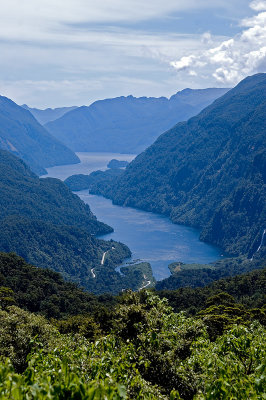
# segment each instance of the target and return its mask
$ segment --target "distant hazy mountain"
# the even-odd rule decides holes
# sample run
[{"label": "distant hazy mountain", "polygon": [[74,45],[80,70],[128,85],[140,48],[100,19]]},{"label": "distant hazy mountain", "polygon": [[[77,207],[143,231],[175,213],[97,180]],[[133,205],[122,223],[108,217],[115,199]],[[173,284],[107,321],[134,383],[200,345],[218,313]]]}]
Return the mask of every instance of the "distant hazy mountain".
[{"label": "distant hazy mountain", "polygon": [[78,107],[75,106],[71,107],[65,107],[57,108],[51,109],[53,108],[41,109],[33,108],[29,107],[25,104],[24,103],[21,107],[31,112],[31,113],[37,120],[40,124],[44,125],[44,124],[59,118],[63,116],[66,113]]},{"label": "distant hazy mountain", "polygon": [[214,89],[197,90],[186,89],[176,94],[169,99],[164,97],[156,98],[148,98],[146,97],[136,98],[132,96],[109,99],[97,101],[91,105],[77,108],[67,113],[60,118],[44,125],[52,135],[64,143],[75,151],[105,151],[127,153],[138,153],[143,150],[152,143],[160,134],[180,121],[186,120],[190,117],[197,114],[201,110],[230,89]]},{"label": "distant hazy mountain", "polygon": [[113,199],[116,204],[125,205],[169,215],[174,222],[203,228],[201,238],[207,241],[218,245],[231,254],[244,254],[250,257],[256,252],[259,257],[265,255],[266,230],[266,121],[265,117],[266,105],[266,74],[258,74],[247,78],[196,116],[185,122],[181,122],[158,138],[156,142],[129,164],[125,171],[116,179],[104,181],[103,176],[98,184],[91,188],[92,193],[102,194]]},{"label": "distant hazy mountain", "polygon": [[37,121],[30,112],[19,106],[11,100],[5,97],[0,96],[0,149],[8,150],[20,157],[30,166],[32,170],[38,174],[42,174],[46,172],[44,168],[64,164],[78,163],[79,159],[71,150],[48,133],[46,129],[41,125]]}]

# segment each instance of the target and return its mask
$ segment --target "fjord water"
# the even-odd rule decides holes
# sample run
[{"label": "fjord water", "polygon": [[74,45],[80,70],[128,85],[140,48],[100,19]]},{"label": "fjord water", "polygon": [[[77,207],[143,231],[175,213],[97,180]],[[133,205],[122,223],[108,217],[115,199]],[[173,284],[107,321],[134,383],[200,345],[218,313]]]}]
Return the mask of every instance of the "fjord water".
[{"label": "fjord water", "polygon": [[[77,193],[84,202],[89,204],[92,211],[100,221],[104,222],[115,228],[113,233],[102,236],[103,239],[107,240],[111,239],[125,243],[129,247],[132,252],[132,259],[126,261],[140,260],[149,262],[152,267],[154,276],[158,280],[165,278],[171,274],[167,266],[174,261],[179,261],[187,263],[210,263],[220,258],[221,251],[214,246],[204,243],[199,240],[199,231],[193,228],[185,226],[173,224],[167,217],[127,207],[123,207],[115,205],[109,200],[99,196],[91,195],[88,190],[84,190]],[[113,158],[130,161],[134,158],[134,155],[109,153],[76,153],[81,160],[80,164],[60,166],[47,169],[48,176],[58,178],[63,180],[70,175],[80,173],[89,173],[97,169],[105,169],[108,162]]]},{"label": "fjord water", "polygon": [[75,174],[89,174],[94,171],[99,170],[106,170],[108,162],[114,159],[126,161],[130,162],[136,156],[132,154],[125,154],[111,153],[103,152],[105,153],[87,152],[78,152],[76,153],[82,163],[78,163],[80,164],[61,165],[49,168],[45,168],[49,174],[42,177],[51,177],[58,178],[64,180],[68,177]]}]

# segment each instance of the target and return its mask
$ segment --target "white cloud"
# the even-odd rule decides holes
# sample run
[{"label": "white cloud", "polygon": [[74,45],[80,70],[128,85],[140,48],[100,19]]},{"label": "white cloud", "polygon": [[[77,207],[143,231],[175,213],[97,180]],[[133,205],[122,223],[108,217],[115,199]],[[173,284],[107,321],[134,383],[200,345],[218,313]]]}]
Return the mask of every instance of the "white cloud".
[{"label": "white cloud", "polygon": [[171,65],[178,70],[182,71],[183,70],[187,69],[193,65],[196,58],[194,55],[189,55],[191,56],[185,56],[183,57],[178,61],[171,62],[170,65]]},{"label": "white cloud", "polygon": [[[80,25],[85,24],[89,31],[93,24],[107,24],[140,22],[171,15],[178,12],[220,7],[224,9],[232,7],[223,0],[168,0],[164,1],[158,0],[96,0],[0,0],[0,39],[17,41],[50,42],[61,42],[65,40],[73,40],[72,36],[76,37]],[[242,0],[234,0],[237,2]]]},{"label": "white cloud", "polygon": [[207,44],[211,44],[213,40],[212,41],[212,36],[210,32],[206,32],[202,34],[201,39],[202,43]]},{"label": "white cloud", "polygon": [[250,3],[250,7],[256,11],[261,11],[266,10],[266,1],[264,0],[255,0]]},{"label": "white cloud", "polygon": [[[210,84],[209,75],[202,79],[198,72],[207,62],[197,58],[197,49],[203,52],[212,47],[218,46],[227,36],[211,35],[209,31],[201,35],[204,31],[200,25],[196,27],[189,20],[190,12],[202,15],[212,7],[213,14],[218,10],[229,18],[239,9],[238,5],[249,0],[235,0],[229,3],[222,0],[146,0],[64,0],[0,0],[0,94],[10,97],[20,104],[25,102],[37,107],[87,104],[91,101],[100,98],[131,94],[138,96],[147,95],[156,96],[172,94],[176,91],[186,87],[203,87]],[[179,20],[183,17],[188,18],[188,28],[186,32],[190,30],[191,34],[179,34]],[[183,75],[180,80],[168,63],[177,57],[177,67],[182,67]],[[169,28],[164,26],[166,20],[170,21]],[[261,7],[260,3],[253,7]]]},{"label": "white cloud", "polygon": [[58,23],[104,22],[131,21],[141,21],[171,13],[177,11],[190,10],[191,8],[218,7],[224,5],[222,0],[183,0],[168,0],[163,2],[160,0],[147,1],[137,0],[96,0],[58,0],[0,0],[1,10],[1,16],[2,22],[6,21],[15,25],[16,21],[21,26],[27,23],[37,27],[41,21],[49,21],[51,26],[54,20]]},{"label": "white cloud", "polygon": [[[60,32],[55,41],[51,35],[50,44],[42,43],[35,37],[36,42],[11,43],[7,41],[1,44],[0,83],[0,94],[11,98],[18,103],[27,103],[32,106],[39,107],[88,104],[96,99],[131,94],[138,96],[152,96],[171,95],[176,91],[191,85],[199,87],[191,78],[195,77],[195,73],[191,73],[189,79],[183,79],[179,83],[168,64],[178,51],[181,56],[188,50],[193,53],[199,46],[204,46],[199,35],[167,33],[148,33],[144,31],[115,27],[99,31],[95,28],[89,31],[77,29],[68,37],[68,32]],[[221,39],[214,38],[214,42]]]},{"label": "white cloud", "polygon": [[250,7],[254,10],[260,12],[256,15],[242,20],[240,25],[244,28],[241,33],[230,39],[222,42],[219,46],[214,47],[207,50],[184,56],[176,61],[171,61],[170,65],[175,68],[178,72],[184,72],[205,76],[207,71],[212,74],[216,81],[222,84],[228,84],[233,85],[237,83],[246,76],[258,72],[264,72],[266,65],[266,11],[266,1],[257,0],[251,2]]}]

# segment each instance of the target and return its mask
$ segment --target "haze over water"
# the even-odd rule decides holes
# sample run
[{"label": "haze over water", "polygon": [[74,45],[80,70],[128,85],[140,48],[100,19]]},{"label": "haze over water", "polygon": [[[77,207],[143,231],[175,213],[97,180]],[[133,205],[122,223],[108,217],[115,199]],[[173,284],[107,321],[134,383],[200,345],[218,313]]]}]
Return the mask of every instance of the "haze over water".
[{"label": "haze over water", "polygon": [[106,170],[108,162],[113,159],[122,160],[130,162],[135,158],[136,154],[129,154],[107,153],[102,153],[92,152],[94,153],[86,152],[76,152],[77,155],[81,161],[81,163],[77,164],[64,165],[47,168],[46,169],[49,174],[42,177],[54,177],[59,179],[64,180],[71,175],[76,174],[89,174],[94,171],[99,170]]},{"label": "haze over water", "polygon": [[[199,241],[199,231],[190,227],[174,224],[166,217],[160,215],[139,210],[128,207],[122,207],[113,205],[111,201],[100,196],[91,195],[87,189],[83,191],[76,192],[85,203],[88,203],[92,211],[97,217],[101,221],[105,222],[114,228],[114,232],[110,234],[102,236],[103,239],[109,240],[111,239],[125,243],[129,247],[132,252],[132,259],[126,261],[139,260],[150,262],[154,275],[157,280],[163,279],[171,274],[167,266],[174,261],[181,261],[187,263],[210,263],[221,258],[221,250],[211,245]],[[53,167],[48,169],[48,176],[63,179],[73,174],[84,173],[88,174],[94,170],[101,169],[105,169],[108,162],[113,158],[130,161],[134,158],[134,155],[129,155],[109,153],[77,153],[81,160],[80,164]]]}]

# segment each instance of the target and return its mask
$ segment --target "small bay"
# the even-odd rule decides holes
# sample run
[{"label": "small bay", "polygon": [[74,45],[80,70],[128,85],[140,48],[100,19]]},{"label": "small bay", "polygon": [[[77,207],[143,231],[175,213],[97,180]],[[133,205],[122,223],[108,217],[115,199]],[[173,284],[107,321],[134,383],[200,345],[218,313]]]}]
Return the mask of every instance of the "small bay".
[{"label": "small bay", "polygon": [[[174,261],[180,261],[186,263],[210,263],[221,258],[221,250],[214,246],[200,241],[199,236],[200,232],[196,229],[181,225],[173,224],[167,217],[156,214],[135,209],[128,207],[124,207],[113,205],[111,201],[100,196],[91,195],[87,189],[79,192],[76,192],[85,203],[89,204],[92,211],[100,221],[107,223],[114,228],[114,232],[110,234],[102,236],[106,241],[111,239],[125,243],[129,247],[132,252],[132,257],[130,261],[137,260],[146,261],[150,263],[152,267],[154,276],[158,280],[165,278],[171,274],[167,266]],[[58,178],[63,180],[71,175],[80,173],[87,174],[95,170],[100,169],[105,170],[108,162],[112,159],[131,161],[135,155],[110,153],[77,153],[81,160],[80,164],[60,166],[47,169],[48,176]]]}]

